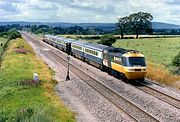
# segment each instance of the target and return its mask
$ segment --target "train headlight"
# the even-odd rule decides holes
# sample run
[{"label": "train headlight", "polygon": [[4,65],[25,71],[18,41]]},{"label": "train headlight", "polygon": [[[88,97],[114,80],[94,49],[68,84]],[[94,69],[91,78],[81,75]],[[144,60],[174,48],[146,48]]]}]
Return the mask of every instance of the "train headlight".
[{"label": "train headlight", "polygon": [[128,71],[134,71],[134,69],[128,69]]}]

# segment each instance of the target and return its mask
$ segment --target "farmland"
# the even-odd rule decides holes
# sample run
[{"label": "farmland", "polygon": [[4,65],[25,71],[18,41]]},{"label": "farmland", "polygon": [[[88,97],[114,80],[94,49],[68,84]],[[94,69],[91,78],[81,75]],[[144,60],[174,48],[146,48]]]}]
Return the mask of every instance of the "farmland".
[{"label": "farmland", "polygon": [[[44,121],[42,122],[51,121],[70,121],[68,122],[74,121],[74,114],[67,108],[64,105],[55,94],[54,89],[55,82],[53,79],[53,71],[50,70],[44,62],[37,58],[31,47],[22,39],[15,40],[9,41],[9,45],[7,49],[4,53],[1,67],[0,72],[0,122],[9,121]],[[35,72],[39,74],[40,84],[36,84],[32,79],[32,74]]]},{"label": "farmland", "polygon": [[149,62],[160,64],[167,66],[171,63],[172,58],[176,55],[177,55],[180,50],[180,38],[145,38],[143,39],[133,39],[117,40],[115,44],[113,44],[113,46],[118,47],[120,47],[128,49],[138,50],[144,54],[148,61]]}]

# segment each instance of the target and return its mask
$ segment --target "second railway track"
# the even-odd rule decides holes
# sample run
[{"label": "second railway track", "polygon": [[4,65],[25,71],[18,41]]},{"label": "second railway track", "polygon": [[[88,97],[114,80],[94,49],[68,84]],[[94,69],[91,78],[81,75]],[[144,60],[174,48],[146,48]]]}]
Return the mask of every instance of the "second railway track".
[{"label": "second railway track", "polygon": [[165,93],[163,93],[163,92],[156,89],[150,86],[145,84],[146,83],[139,82],[137,82],[143,86],[139,86],[135,88],[137,88],[155,97],[173,106],[177,108],[178,109],[180,109],[180,100],[177,98],[171,96]]}]

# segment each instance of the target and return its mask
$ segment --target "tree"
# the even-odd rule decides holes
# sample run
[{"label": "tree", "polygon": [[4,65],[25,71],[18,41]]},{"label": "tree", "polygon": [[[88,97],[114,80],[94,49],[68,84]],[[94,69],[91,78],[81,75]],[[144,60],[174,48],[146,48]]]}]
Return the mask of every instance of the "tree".
[{"label": "tree", "polygon": [[8,31],[8,40],[19,38],[21,38],[21,34],[14,28]]},{"label": "tree", "polygon": [[139,13],[134,13],[129,16],[129,28],[136,34],[136,38],[138,38],[139,34],[143,32],[152,33],[152,26],[151,21],[153,18],[153,16],[149,13],[141,12],[137,12]]},{"label": "tree", "polygon": [[125,30],[127,29],[129,23],[129,19],[126,15],[126,17],[118,18],[118,20],[117,27],[119,28],[121,35],[122,40],[123,39]]},{"label": "tree", "polygon": [[175,66],[180,66],[180,52],[173,58],[172,63],[172,65]]},{"label": "tree", "polygon": [[45,32],[41,29],[43,28],[40,28],[36,30],[35,33],[35,34],[39,34]]},{"label": "tree", "polygon": [[102,35],[100,42],[99,40],[98,44],[108,45],[106,46],[112,46],[112,44],[116,42],[116,40],[114,36],[112,35],[105,35],[103,37]]},{"label": "tree", "polygon": [[35,33],[38,28],[36,25],[32,25],[30,28],[31,32]]}]

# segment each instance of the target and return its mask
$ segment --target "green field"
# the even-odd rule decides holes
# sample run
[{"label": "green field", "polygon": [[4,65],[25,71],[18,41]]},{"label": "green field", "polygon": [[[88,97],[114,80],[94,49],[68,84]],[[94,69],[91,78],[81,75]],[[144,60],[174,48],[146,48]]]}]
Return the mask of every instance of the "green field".
[{"label": "green field", "polygon": [[[70,122],[74,121],[74,114],[69,109],[65,107],[61,100],[60,102],[58,95],[57,97],[54,90],[55,80],[54,82],[52,72],[44,62],[37,58],[31,47],[22,39],[10,41],[9,45],[7,49],[4,53],[2,57],[2,64],[0,70],[0,122],[57,122],[66,121]],[[33,73],[35,72],[39,74],[40,84],[36,86],[33,80]]]},{"label": "green field", "polygon": [[[0,44],[2,41],[3,44],[6,43],[7,39],[3,38],[0,38]],[[1,47],[0,45],[0,54],[1,54],[4,48],[5,47]]]},{"label": "green field", "polygon": [[113,44],[113,46],[118,47],[122,47],[122,48],[138,50],[143,53],[148,61],[153,63],[162,64],[166,66],[170,64],[173,57],[178,54],[179,51],[180,53],[180,38],[176,37],[178,38],[153,38],[135,39],[129,39],[117,40],[115,44]]},{"label": "green field", "polygon": [[[129,49],[133,50],[137,50],[144,54],[148,62],[159,64],[163,64],[163,65],[167,66],[172,63],[171,62],[172,58],[180,52],[180,37],[174,37],[170,38],[149,38],[131,39],[117,39],[116,43],[113,44],[113,46],[121,48]],[[82,41],[86,41],[94,43],[96,43],[101,40],[94,40],[96,39],[89,40],[81,39]]]}]

